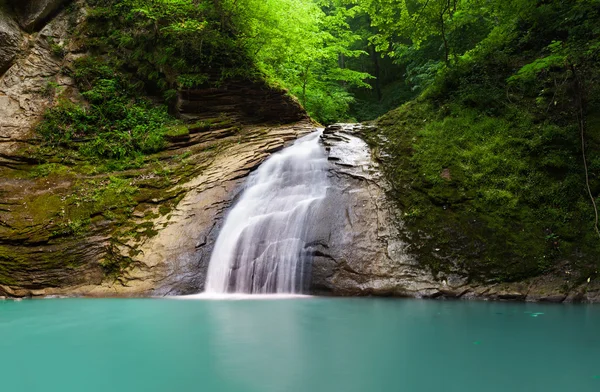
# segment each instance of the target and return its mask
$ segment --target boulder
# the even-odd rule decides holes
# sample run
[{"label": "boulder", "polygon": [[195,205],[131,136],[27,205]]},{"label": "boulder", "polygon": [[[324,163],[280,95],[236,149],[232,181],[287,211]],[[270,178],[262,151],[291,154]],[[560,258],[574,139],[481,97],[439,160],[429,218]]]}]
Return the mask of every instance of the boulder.
[{"label": "boulder", "polygon": [[69,0],[10,0],[17,14],[18,21],[25,30],[29,32],[32,32],[41,28],[46,21]]},{"label": "boulder", "polygon": [[1,4],[0,5],[0,75],[4,73],[9,68],[19,51],[22,40],[22,35],[18,26],[12,19],[8,13],[2,9]]}]

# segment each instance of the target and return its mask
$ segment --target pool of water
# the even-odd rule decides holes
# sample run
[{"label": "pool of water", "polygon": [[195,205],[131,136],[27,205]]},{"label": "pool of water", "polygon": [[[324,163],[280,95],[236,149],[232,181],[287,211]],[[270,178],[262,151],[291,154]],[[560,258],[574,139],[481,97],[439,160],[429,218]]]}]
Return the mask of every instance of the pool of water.
[{"label": "pool of water", "polygon": [[267,300],[56,299],[49,300],[0,301],[0,390],[5,391],[47,392],[170,391],[352,392],[405,391],[516,392],[569,392],[600,391],[600,306],[557,305],[376,299],[341,299],[297,298],[293,299]]}]

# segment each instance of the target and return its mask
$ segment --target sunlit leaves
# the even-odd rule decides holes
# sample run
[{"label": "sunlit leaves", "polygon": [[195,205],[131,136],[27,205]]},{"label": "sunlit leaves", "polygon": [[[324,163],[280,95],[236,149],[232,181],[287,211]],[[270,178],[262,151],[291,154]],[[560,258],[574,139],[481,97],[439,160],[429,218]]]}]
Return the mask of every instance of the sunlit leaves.
[{"label": "sunlit leaves", "polygon": [[362,51],[351,49],[352,44],[360,39],[359,35],[351,31],[348,21],[358,11],[357,7],[347,7],[333,0],[238,0],[225,3],[230,11],[235,24],[240,32],[239,37],[243,46],[259,67],[273,82],[289,89],[316,119],[326,122],[337,116],[344,116],[352,97],[346,91],[348,86],[370,87],[365,81],[371,75],[345,68],[340,62],[341,57],[356,57],[366,54]]}]

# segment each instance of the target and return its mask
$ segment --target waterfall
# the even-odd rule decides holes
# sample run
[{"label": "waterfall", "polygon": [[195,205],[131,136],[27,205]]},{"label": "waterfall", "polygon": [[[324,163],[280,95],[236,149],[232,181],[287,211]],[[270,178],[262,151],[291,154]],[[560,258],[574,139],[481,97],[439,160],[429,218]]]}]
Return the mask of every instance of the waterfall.
[{"label": "waterfall", "polygon": [[310,273],[311,251],[307,247],[307,243],[314,228],[320,204],[324,200],[328,186],[326,153],[319,142],[321,130],[297,140],[293,145],[270,157],[249,177],[239,200],[228,214],[214,247],[209,266],[206,285],[206,293],[250,293],[255,294],[278,293],[302,293],[308,283]]}]

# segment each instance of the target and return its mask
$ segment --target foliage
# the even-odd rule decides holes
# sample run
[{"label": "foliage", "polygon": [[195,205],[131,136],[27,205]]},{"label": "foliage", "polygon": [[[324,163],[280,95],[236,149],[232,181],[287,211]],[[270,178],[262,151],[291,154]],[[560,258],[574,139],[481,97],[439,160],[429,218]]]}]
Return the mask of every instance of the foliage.
[{"label": "foliage", "polygon": [[[599,269],[600,243],[594,231],[594,209],[586,190],[587,182],[594,199],[600,192],[600,166],[596,157],[600,151],[598,102],[600,93],[597,41],[600,36],[599,1],[555,2],[522,1],[518,2],[487,2],[487,15],[504,16],[490,26],[488,35],[463,54],[450,47],[450,59],[428,80],[428,86],[419,98],[379,119],[380,130],[370,135],[371,144],[385,151],[384,170],[393,187],[392,194],[402,211],[413,243],[421,261],[435,272],[444,274],[465,270],[472,279],[491,281],[519,280],[547,272],[567,274],[572,271],[583,276]],[[588,181],[583,160],[582,142],[588,153]]]},{"label": "foliage", "polygon": [[314,118],[325,123],[330,123],[345,117],[353,98],[347,90],[351,87],[371,87],[364,81],[370,77],[368,73],[350,69],[344,66],[343,59],[360,57],[366,52],[350,48],[360,37],[351,31],[349,22],[356,14],[358,7],[345,8],[339,1],[329,0],[240,0],[233,3],[232,11],[234,23],[242,33],[241,38],[242,43],[259,68],[274,84],[283,86],[296,96]]},{"label": "foliage", "polygon": [[236,76],[254,77],[254,68],[236,36],[237,32],[226,6],[226,2],[216,1],[168,0],[151,1],[145,0],[91,0],[92,9],[89,16],[89,45],[96,50],[108,53],[108,57],[116,66],[132,70],[136,76],[146,89],[166,92],[179,86],[190,87],[203,84],[209,80],[215,83]]},{"label": "foliage", "polygon": [[[72,73],[82,97],[69,96],[50,80],[44,90],[46,96],[61,95],[56,106],[48,110],[37,129],[49,146],[68,146],[81,158],[102,163],[110,171],[142,164],[144,156],[165,147],[165,139],[176,140],[187,137],[192,126],[181,125],[169,113],[181,88],[222,86],[229,80],[267,79],[272,86],[286,87],[318,121],[325,123],[356,119],[373,119],[394,107],[401,106],[378,120],[379,130],[370,130],[369,143],[382,151],[383,167],[392,187],[391,194],[403,213],[411,243],[424,265],[441,274],[466,270],[470,278],[491,281],[516,280],[556,270],[596,271],[600,265],[600,243],[594,234],[594,213],[585,185],[596,200],[600,185],[600,0],[543,1],[531,0],[87,0],[90,7],[84,31],[86,50],[94,54],[77,60]],[[98,193],[84,191],[74,203],[103,205],[109,216],[113,205],[127,211],[137,190],[122,178],[111,178]],[[73,215],[63,221],[63,235],[86,232],[91,214]],[[60,164],[43,164],[31,176],[49,177],[69,170]],[[47,40],[56,59],[64,57],[64,46]],[[108,260],[106,270],[119,271],[128,260]],[[583,159],[583,148],[587,151],[588,180]]]},{"label": "foliage", "polygon": [[253,80],[266,77],[273,85],[285,87],[302,102],[309,112],[318,120],[328,122],[344,116],[352,99],[347,86],[370,86],[363,81],[370,76],[366,73],[345,68],[338,63],[339,56],[352,57],[360,56],[363,52],[349,49],[357,37],[349,28],[346,20],[354,16],[354,8],[348,9],[336,0],[221,0],[217,1],[177,0],[91,0],[92,9],[89,16],[90,46],[95,50],[108,53],[110,61],[117,67],[130,69],[147,91],[160,91],[168,102],[172,102],[172,92],[181,87],[192,87],[209,84],[219,85],[230,79],[240,78]]},{"label": "foliage", "polygon": [[74,77],[83,97],[87,99],[85,103],[77,103],[63,97],[59,100],[58,104],[47,111],[37,129],[49,145],[62,145],[76,148],[83,156],[114,160],[131,159],[141,154],[159,151],[164,145],[165,124],[173,121],[164,106],[155,106],[145,99],[137,96],[125,77],[105,63],[102,59],[93,57],[83,57],[76,61],[74,67]]}]

